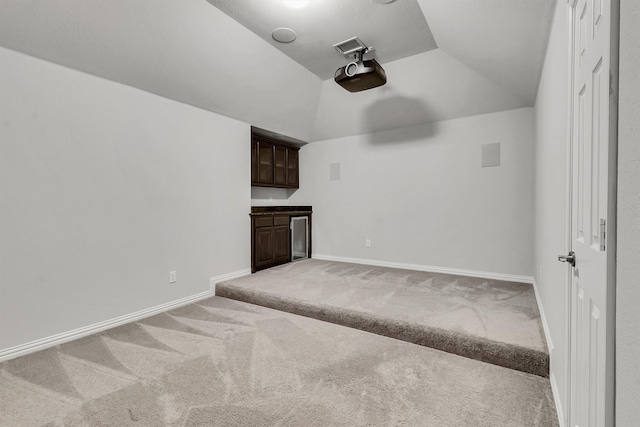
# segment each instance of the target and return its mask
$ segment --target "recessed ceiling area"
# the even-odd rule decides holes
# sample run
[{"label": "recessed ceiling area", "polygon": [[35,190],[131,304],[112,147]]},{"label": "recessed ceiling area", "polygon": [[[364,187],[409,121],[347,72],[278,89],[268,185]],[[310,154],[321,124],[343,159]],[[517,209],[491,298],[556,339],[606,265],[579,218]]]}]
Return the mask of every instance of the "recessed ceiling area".
[{"label": "recessed ceiling area", "polygon": [[[390,62],[438,48],[417,0],[396,0],[383,5],[370,0],[310,0],[300,8],[290,8],[284,0],[206,0],[211,4],[287,55],[323,80],[332,79],[336,70],[347,62],[332,46],[337,43],[356,36],[376,50],[366,58],[375,58],[381,63]],[[273,29],[283,27],[292,29],[297,35],[295,42],[287,44],[277,43],[272,36]]]}]

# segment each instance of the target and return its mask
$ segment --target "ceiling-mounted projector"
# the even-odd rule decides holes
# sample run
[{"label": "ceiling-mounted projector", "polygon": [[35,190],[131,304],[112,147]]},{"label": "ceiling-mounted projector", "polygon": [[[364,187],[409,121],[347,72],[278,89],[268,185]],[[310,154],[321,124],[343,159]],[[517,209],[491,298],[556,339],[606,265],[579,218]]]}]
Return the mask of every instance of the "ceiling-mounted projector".
[{"label": "ceiling-mounted projector", "polygon": [[384,85],[387,81],[385,71],[375,59],[364,60],[363,55],[374,49],[366,46],[357,36],[334,45],[334,47],[337,51],[345,56],[353,57],[354,60],[345,66],[340,68],[335,72],[334,79],[337,83],[345,89],[351,92],[357,92],[377,87]]}]

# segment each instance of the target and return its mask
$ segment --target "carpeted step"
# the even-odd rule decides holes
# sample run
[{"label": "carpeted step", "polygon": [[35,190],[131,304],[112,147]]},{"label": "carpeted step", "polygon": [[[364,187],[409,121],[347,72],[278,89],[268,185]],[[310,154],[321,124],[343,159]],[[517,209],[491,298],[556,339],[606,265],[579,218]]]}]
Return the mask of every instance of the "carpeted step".
[{"label": "carpeted step", "polygon": [[352,309],[301,300],[235,285],[230,281],[216,284],[215,295],[316,319],[385,336],[504,367],[548,378],[549,372],[549,354],[543,351],[463,333],[457,331],[444,329],[413,322],[385,317]]}]

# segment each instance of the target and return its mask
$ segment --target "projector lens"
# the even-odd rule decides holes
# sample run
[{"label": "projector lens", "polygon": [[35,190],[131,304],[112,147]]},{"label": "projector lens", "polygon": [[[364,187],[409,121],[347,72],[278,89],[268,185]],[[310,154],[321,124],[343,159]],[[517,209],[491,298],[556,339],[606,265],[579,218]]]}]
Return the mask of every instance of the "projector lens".
[{"label": "projector lens", "polygon": [[354,76],[357,73],[358,69],[358,64],[355,62],[350,62],[345,68],[345,74],[350,77]]}]

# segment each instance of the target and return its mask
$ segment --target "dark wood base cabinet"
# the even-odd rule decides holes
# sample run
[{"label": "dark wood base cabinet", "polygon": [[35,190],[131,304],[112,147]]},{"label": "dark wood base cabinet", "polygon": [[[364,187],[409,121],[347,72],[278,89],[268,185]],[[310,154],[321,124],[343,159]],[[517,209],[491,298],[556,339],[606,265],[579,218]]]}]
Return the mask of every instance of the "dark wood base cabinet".
[{"label": "dark wood base cabinet", "polygon": [[256,218],[255,225],[255,267],[259,269],[266,266],[287,262],[289,257],[289,216],[275,216],[273,217],[266,217]]},{"label": "dark wood base cabinet", "polygon": [[291,216],[308,216],[308,234],[309,238],[308,251],[308,257],[311,258],[311,206],[288,206],[286,207],[252,207],[251,218],[251,227],[252,273],[267,268],[286,263],[291,261],[291,245],[290,222]]}]

